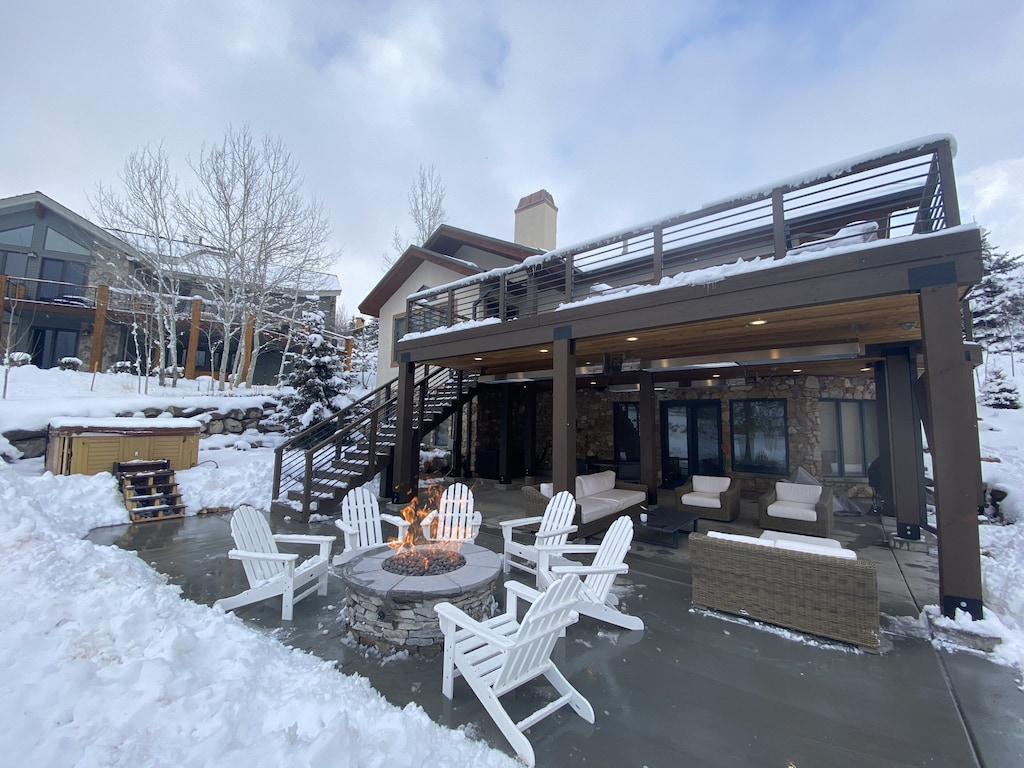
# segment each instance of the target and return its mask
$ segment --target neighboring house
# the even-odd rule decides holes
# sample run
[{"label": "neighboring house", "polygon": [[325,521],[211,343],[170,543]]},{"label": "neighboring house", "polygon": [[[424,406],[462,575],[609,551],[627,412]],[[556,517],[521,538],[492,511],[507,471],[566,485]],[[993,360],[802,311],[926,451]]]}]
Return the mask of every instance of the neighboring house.
[{"label": "neighboring house", "polygon": [[[878,487],[904,538],[918,538],[927,519],[921,425],[927,434],[935,486],[942,611],[951,616],[957,608],[982,616],[977,514],[983,499],[972,372],[980,351],[964,338],[961,301],[982,275],[980,230],[960,223],[950,137],[938,136],[911,142],[582,244],[531,256],[529,249],[514,252],[521,264],[490,269],[461,250],[482,236],[454,230],[405,254],[359,309],[381,317],[382,371],[396,365],[397,417],[393,482],[399,499],[415,492],[418,466],[417,388],[422,366],[441,366],[478,378],[472,418],[456,431],[454,442],[466,456],[466,471],[502,479],[550,473],[555,490],[572,489],[576,474],[590,467],[611,467],[650,486],[675,485],[695,472],[737,476],[750,495],[801,469],[850,495],[868,493],[868,466],[879,458]],[[394,344],[382,329],[397,327]]]},{"label": "neighboring house", "polygon": [[[521,219],[519,241],[513,243],[442,224],[422,246],[410,246],[396,261],[358,307],[360,312],[380,319],[377,382],[381,384],[397,377],[397,360],[393,355],[395,338],[399,338],[407,332],[406,298],[411,294],[464,278],[483,274],[491,270],[520,265],[526,259],[554,248],[554,215],[557,211],[550,194],[543,190],[522,200],[517,219]],[[482,296],[476,307],[470,307],[469,313],[482,316],[487,310],[488,297]],[[448,307],[439,307],[435,310],[443,315]]]},{"label": "neighboring house", "polygon": [[[140,270],[145,280],[144,257],[126,242],[41,193],[36,192],[0,200],[0,294],[4,298],[0,345],[5,352],[29,352],[35,365],[44,368],[56,366],[62,358],[79,358],[87,370],[107,370],[116,362],[137,358],[131,328],[142,320],[152,320],[153,304],[145,292],[123,290],[116,278],[118,270]],[[222,350],[215,303],[198,274],[180,273],[177,361],[189,377],[216,372]],[[289,318],[283,314],[267,332],[270,343],[257,362],[256,383],[271,383],[279,370],[281,350]],[[340,285],[336,275],[312,274],[302,291],[317,295],[328,322],[333,321]],[[233,356],[239,339],[231,338],[226,353]]]}]

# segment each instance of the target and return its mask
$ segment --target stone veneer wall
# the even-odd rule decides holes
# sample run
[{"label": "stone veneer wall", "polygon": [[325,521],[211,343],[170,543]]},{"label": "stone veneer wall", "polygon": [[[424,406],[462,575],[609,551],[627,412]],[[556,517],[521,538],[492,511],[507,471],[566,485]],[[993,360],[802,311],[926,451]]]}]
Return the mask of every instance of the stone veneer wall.
[{"label": "stone veneer wall", "polygon": [[[746,384],[717,388],[683,388],[657,391],[657,400],[717,400],[721,402],[723,450],[727,472],[740,478],[745,491],[751,494],[767,492],[781,476],[742,472],[732,473],[729,401],[738,399],[779,398],[787,400],[787,415],[789,458],[789,474],[801,467],[839,493],[853,497],[870,497],[872,492],[866,478],[822,478],[821,446],[820,399],[875,400],[873,376],[793,376],[747,379]],[[612,393],[606,389],[582,387],[576,393],[577,419],[577,457],[591,456],[611,460],[614,451],[613,402],[637,402],[638,392]],[[536,446],[542,460],[537,468],[540,473],[550,472],[551,456],[552,394],[546,389],[537,393]],[[483,406],[473,408],[473,432],[475,447],[497,449],[497,398],[486,398]],[[660,407],[655,411],[656,435],[660,435]],[[660,469],[660,438],[658,436],[655,459]]]}]

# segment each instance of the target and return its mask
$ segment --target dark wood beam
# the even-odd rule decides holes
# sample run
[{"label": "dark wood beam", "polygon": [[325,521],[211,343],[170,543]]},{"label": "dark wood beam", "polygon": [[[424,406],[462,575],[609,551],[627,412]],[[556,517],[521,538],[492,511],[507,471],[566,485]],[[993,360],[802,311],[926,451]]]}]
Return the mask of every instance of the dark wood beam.
[{"label": "dark wood beam", "polygon": [[575,493],[576,460],[576,387],[574,342],[571,327],[556,328],[553,344],[554,371],[553,392],[552,457],[552,478],[555,492],[566,490]]}]

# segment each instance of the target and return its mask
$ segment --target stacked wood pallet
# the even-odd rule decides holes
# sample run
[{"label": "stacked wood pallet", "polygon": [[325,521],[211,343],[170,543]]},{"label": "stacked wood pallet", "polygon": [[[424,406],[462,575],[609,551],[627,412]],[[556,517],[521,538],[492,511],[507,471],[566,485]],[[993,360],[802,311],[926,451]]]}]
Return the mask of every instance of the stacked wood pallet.
[{"label": "stacked wood pallet", "polygon": [[120,485],[132,522],[140,522],[184,517],[185,509],[169,460],[136,460],[115,463],[115,470],[119,478]]}]

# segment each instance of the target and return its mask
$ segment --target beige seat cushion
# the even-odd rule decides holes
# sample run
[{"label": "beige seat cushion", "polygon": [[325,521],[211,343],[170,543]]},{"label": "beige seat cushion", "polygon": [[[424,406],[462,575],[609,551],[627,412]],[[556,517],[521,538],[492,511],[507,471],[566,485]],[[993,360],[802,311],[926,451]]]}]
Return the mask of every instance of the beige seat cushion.
[{"label": "beige seat cushion", "polygon": [[614,471],[610,470],[589,475],[581,475],[576,477],[575,486],[575,495],[578,500],[584,497],[591,496],[600,492],[614,489],[616,478]]},{"label": "beige seat cushion", "polygon": [[681,500],[682,504],[699,507],[721,509],[721,500],[718,492],[713,493],[697,492],[696,491],[682,495]]},{"label": "beige seat cushion", "polygon": [[730,485],[731,479],[727,477],[716,477],[710,476],[694,475],[692,478],[692,486],[694,492],[710,494],[717,494],[722,493],[728,490]]},{"label": "beige seat cushion", "polygon": [[822,491],[822,487],[818,485],[813,485],[781,482],[776,482],[776,493],[777,501],[782,502],[795,502],[814,505],[819,501]]}]

